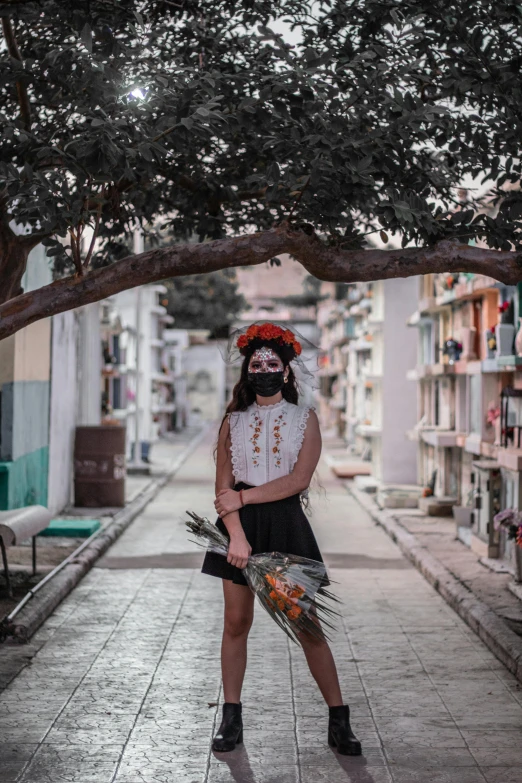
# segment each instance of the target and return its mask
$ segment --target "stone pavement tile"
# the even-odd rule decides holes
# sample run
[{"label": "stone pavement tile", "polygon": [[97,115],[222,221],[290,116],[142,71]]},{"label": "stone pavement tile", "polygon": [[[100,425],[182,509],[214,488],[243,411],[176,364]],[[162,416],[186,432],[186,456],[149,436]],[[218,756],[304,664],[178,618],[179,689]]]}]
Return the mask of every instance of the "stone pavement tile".
[{"label": "stone pavement tile", "polygon": [[296,732],[291,728],[285,729],[278,727],[269,729],[266,725],[261,728],[248,726],[248,724],[244,724],[244,745],[249,748],[264,747],[294,747],[296,743]]},{"label": "stone pavement tile", "polygon": [[82,689],[78,694],[69,701],[65,711],[68,716],[78,715],[82,715],[86,713],[97,713],[102,715],[111,714],[138,714],[143,698],[144,692],[132,693],[121,691],[118,693],[105,693],[102,691],[98,694],[86,694]]},{"label": "stone pavement tile", "polygon": [[267,765],[250,764],[243,756],[237,757],[238,751],[234,751],[221,761],[217,764],[212,763],[209,774],[208,783],[299,783],[299,774],[296,767],[284,767],[278,766],[272,769]]},{"label": "stone pavement tile", "polygon": [[198,721],[188,720],[182,716],[177,720],[147,720],[140,716],[130,735],[130,743],[135,746],[156,747],[160,748],[169,747],[175,742],[184,742],[186,738],[195,742],[209,745],[214,724],[213,714],[210,720],[204,721]]},{"label": "stone pavement tile", "polygon": [[475,691],[467,692],[465,690],[459,695],[458,690],[454,690],[451,694],[446,693],[442,694],[445,705],[451,713],[460,712],[466,707],[471,715],[477,712],[486,714],[489,712],[502,712],[505,706],[509,712],[509,708],[514,708],[522,719],[522,706],[513,699],[508,693],[496,695],[489,695],[485,689],[489,686],[485,682],[482,694]]},{"label": "stone pavement tile", "polygon": [[503,749],[517,746],[521,736],[520,732],[515,730],[502,730],[489,729],[487,730],[462,730],[462,735],[470,749],[479,748],[490,748]]},{"label": "stone pavement tile", "polygon": [[518,766],[520,771],[520,780],[522,780],[522,748],[520,745],[520,733],[518,733],[518,739],[513,738],[513,743],[509,748],[504,745],[499,746],[486,740],[482,746],[470,746],[470,751],[476,760],[477,764],[482,768],[498,766]]},{"label": "stone pavement tile", "polygon": [[[396,765],[390,767],[393,777],[394,783],[485,783],[486,779],[481,771],[477,766],[436,768],[428,767],[421,769],[417,769],[407,768]],[[520,778],[513,778],[513,782],[503,779],[494,782],[496,783],[519,783]]]},{"label": "stone pavement tile", "polygon": [[390,765],[421,770],[428,768],[462,767],[471,766],[476,766],[476,761],[468,748],[410,747],[393,743],[384,743],[386,757]]},{"label": "stone pavement tile", "polygon": [[29,724],[20,727],[12,728],[0,728],[0,734],[2,743],[11,745],[26,744],[37,744],[41,743],[48,732],[50,724]]},{"label": "stone pavement tile", "polygon": [[301,768],[301,783],[392,783],[392,778],[388,769],[383,766],[374,766],[367,764],[365,759],[361,757],[336,756],[336,766]]},{"label": "stone pavement tile", "polygon": [[455,723],[450,717],[440,718],[419,717],[415,718],[386,718],[375,716],[377,730],[386,749],[392,747],[400,749],[412,748],[467,748],[466,743]]},{"label": "stone pavement tile", "polygon": [[512,705],[508,703],[501,708],[491,709],[487,709],[483,706],[472,711],[463,706],[458,710],[452,711],[452,717],[458,727],[461,731],[485,730],[489,730],[493,727],[497,730],[515,730],[522,731],[522,708],[518,705]]},{"label": "stone pavement tile", "polygon": [[56,744],[52,745],[48,744],[40,747],[30,764],[20,778],[20,783],[85,783],[107,783],[111,780],[121,753],[121,748],[117,746],[108,746],[92,748]]},{"label": "stone pavement tile", "polygon": [[[164,763],[153,759],[144,763],[138,768],[131,763],[122,761],[114,778],[104,780],[103,783],[124,783],[204,783],[207,769],[207,760],[200,764],[185,761]],[[83,783],[80,779],[77,783]]]},{"label": "stone pavement tile", "polygon": [[[176,768],[174,771],[171,766],[169,769],[164,769],[147,771],[143,776],[140,771],[134,772],[130,772],[124,771],[121,775],[117,773],[116,777],[99,782],[102,783],[205,783],[206,772],[199,767]],[[83,780],[76,780],[72,783],[83,783]]]},{"label": "stone pavement tile", "polygon": [[[299,764],[301,769],[306,769],[311,767],[330,768],[335,769],[338,764],[338,760],[343,757],[329,746],[326,740],[322,743],[318,742],[311,744],[306,748],[299,748]],[[387,765],[387,761],[380,744],[372,746],[370,745],[364,745],[362,757],[368,766],[374,766]]]},{"label": "stone pavement tile", "polygon": [[416,748],[433,748],[437,749],[456,748],[466,748],[466,743],[457,728],[447,729],[414,730],[406,733],[393,728],[387,731],[380,727],[379,732],[383,745],[387,748],[392,746],[398,750]]},{"label": "stone pavement tile", "polygon": [[504,766],[490,767],[483,767],[481,771],[484,775],[485,779],[488,783],[520,783],[522,776],[521,766],[518,765],[513,767]]},{"label": "stone pavement tile", "polygon": [[[355,721],[351,721],[351,725],[354,732],[357,737],[365,747],[381,747],[381,738],[374,725],[370,729],[366,726],[361,726],[359,721],[356,726]],[[320,733],[316,731],[298,731],[297,738],[298,746],[304,748],[316,745],[323,740],[326,745],[327,732],[325,728],[325,731]]]},{"label": "stone pavement tile", "polygon": [[[260,765],[273,765],[277,767],[294,766],[297,764],[297,751],[294,744],[288,744],[282,745],[267,743],[259,744],[250,742],[246,734],[241,751],[248,756],[250,763]],[[221,759],[223,754],[215,753],[215,759]]]},{"label": "stone pavement tile", "polygon": [[184,765],[205,768],[207,764],[210,750],[209,743],[204,747],[196,747],[185,742],[181,745],[166,746],[159,748],[133,744],[128,743],[123,753],[120,766],[120,774],[125,770],[151,770],[162,769],[171,765],[175,768]]},{"label": "stone pavement tile", "polygon": [[69,727],[52,728],[45,737],[44,743],[57,744],[65,746],[80,746],[91,747],[109,744],[123,747],[129,736],[129,731],[109,725],[105,725],[97,729],[81,729]]},{"label": "stone pavement tile", "polygon": [[415,699],[403,699],[393,694],[386,694],[379,697],[370,698],[370,704],[373,717],[393,717],[397,718],[406,717],[423,717],[444,718],[450,714],[447,708],[437,694],[431,694],[428,696],[420,696]]},{"label": "stone pavement tile", "polygon": [[[151,702],[146,700],[140,712],[140,716],[147,720],[160,721],[178,721],[184,718],[188,719],[191,714],[194,715],[194,706],[187,702],[185,710],[178,702],[174,701],[170,702],[166,701],[162,703],[158,700]],[[218,695],[218,688],[214,694],[206,693],[204,699],[198,700],[198,707],[195,716],[199,722],[206,722],[205,712],[210,712],[208,705],[217,703]]]},{"label": "stone pavement tile", "polygon": [[13,783],[30,760],[38,748],[38,744],[20,743],[6,743],[2,741],[0,744],[0,771],[2,783]]},{"label": "stone pavement tile", "polygon": [[72,710],[69,712],[66,708],[53,725],[53,730],[57,732],[61,730],[97,731],[102,732],[106,729],[126,733],[130,732],[135,722],[135,714],[106,714],[90,713],[85,711],[79,712]]},{"label": "stone pavement tile", "polygon": [[213,725],[205,729],[199,728],[194,728],[191,730],[179,730],[172,732],[156,732],[152,731],[149,733],[135,731],[131,733],[128,744],[128,748],[144,748],[161,750],[166,749],[174,749],[177,751],[184,749],[187,754],[192,749],[197,749],[199,755],[202,751],[207,752],[210,747],[213,730]]}]

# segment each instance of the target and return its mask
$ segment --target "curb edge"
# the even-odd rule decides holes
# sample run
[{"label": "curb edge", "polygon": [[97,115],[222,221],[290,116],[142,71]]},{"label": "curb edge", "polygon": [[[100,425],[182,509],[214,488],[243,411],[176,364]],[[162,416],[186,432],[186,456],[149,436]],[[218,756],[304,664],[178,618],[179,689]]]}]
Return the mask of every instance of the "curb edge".
[{"label": "curb edge", "polygon": [[186,460],[198,446],[210,430],[211,425],[207,425],[195,436],[173,462],[166,473],[152,480],[138,496],[114,516],[113,520],[108,525],[93,542],[82,551],[77,558],[64,567],[20,612],[16,618],[16,624],[24,626],[29,640],[56,608],[74,589],[100,558],[121,535],[177,472]]},{"label": "curb edge", "polygon": [[450,572],[442,562],[426,550],[414,535],[401,526],[390,512],[384,511],[376,507],[371,497],[354,486],[345,483],[345,487],[358,503],[398,546],[401,551],[448,604],[466,623],[518,680],[522,682],[522,639],[510,629],[506,622],[468,589]]}]

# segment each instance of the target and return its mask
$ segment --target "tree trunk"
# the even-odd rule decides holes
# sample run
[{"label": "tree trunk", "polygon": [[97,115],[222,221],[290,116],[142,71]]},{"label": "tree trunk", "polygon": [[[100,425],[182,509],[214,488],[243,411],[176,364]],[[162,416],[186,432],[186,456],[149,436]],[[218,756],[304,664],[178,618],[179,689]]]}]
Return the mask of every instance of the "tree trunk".
[{"label": "tree trunk", "polygon": [[[492,250],[464,245],[454,241],[443,241],[432,247],[385,250],[341,250],[325,246],[313,232],[292,228],[285,224],[268,231],[194,245],[177,245],[153,250],[121,260],[107,267],[86,273],[83,277],[64,278],[33,292],[18,296],[0,305],[0,340],[40,319],[106,298],[119,292],[140,285],[179,276],[204,273],[238,266],[253,266],[285,253],[291,254],[313,275],[322,280],[337,282],[367,281],[442,272],[473,272],[492,277],[507,284],[515,284],[522,279],[522,253]],[[18,261],[5,289],[11,291],[19,284],[26,259]]]},{"label": "tree trunk", "polygon": [[18,296],[22,293],[21,281],[26,269],[28,256],[31,248],[31,244],[15,234],[6,223],[0,221],[0,304],[4,303]]}]

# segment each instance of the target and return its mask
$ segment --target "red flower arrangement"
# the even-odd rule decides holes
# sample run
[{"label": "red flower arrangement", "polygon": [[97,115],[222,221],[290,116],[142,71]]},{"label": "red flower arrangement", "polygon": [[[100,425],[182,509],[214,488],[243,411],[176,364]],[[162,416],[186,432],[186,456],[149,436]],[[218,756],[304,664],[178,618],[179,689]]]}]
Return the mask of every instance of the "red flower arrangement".
[{"label": "red flower arrangement", "polygon": [[509,308],[510,307],[510,303],[508,301],[504,301],[498,308],[500,314],[501,313],[502,314],[506,312]]},{"label": "red flower arrangement", "polygon": [[236,344],[241,353],[242,349],[246,348],[251,341],[255,339],[278,342],[280,344],[286,344],[292,346],[297,357],[301,354],[302,350],[301,344],[297,341],[292,331],[267,322],[259,325],[254,324],[249,327],[244,334],[239,337]]}]

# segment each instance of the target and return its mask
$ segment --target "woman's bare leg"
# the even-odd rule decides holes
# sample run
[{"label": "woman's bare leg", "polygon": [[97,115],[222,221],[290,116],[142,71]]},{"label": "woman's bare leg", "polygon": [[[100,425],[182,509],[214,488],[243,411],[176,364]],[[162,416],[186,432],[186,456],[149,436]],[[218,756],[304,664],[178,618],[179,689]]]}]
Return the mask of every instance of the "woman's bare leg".
[{"label": "woman's bare leg", "polygon": [[239,703],[241,699],[241,692],[247,661],[247,640],[249,631],[252,624],[254,611],[254,595],[248,587],[235,584],[229,580],[223,580],[224,606],[224,625],[221,652],[222,677],[225,702]]},{"label": "woman's bare leg", "polygon": [[[326,640],[321,640],[311,636],[303,634],[300,638],[308,665],[311,673],[315,680],[326,702],[328,707],[342,706],[343,702],[337,671],[333,655]],[[319,620],[316,617],[316,622],[320,628]]]}]

